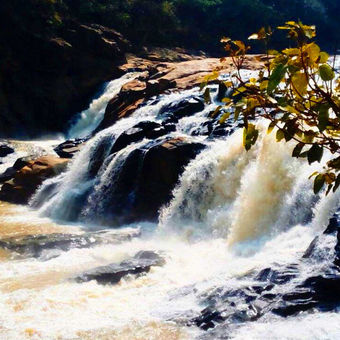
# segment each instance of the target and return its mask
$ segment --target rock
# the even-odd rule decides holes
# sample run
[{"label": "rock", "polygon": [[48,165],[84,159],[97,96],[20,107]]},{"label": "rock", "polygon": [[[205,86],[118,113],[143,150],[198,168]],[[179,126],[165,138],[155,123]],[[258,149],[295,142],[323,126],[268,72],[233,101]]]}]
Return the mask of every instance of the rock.
[{"label": "rock", "polygon": [[5,157],[10,154],[14,153],[15,151],[12,147],[7,144],[3,143],[1,144],[0,145],[0,158]]},{"label": "rock", "polygon": [[[129,158],[123,170],[125,176],[132,178],[136,178],[136,183],[134,187],[122,192],[130,201],[125,203],[128,208],[128,212],[124,217],[125,222],[130,222],[144,220],[156,221],[158,217],[158,212],[159,208],[170,200],[172,191],[185,167],[204,147],[202,144],[191,142],[184,138],[175,138],[171,139],[167,138],[165,140],[152,144],[146,151],[141,149],[136,152],[139,156],[133,154],[130,156],[138,160],[138,165],[136,168],[133,162],[129,163]],[[115,208],[114,213],[120,213]],[[133,196],[130,195],[133,191]]]},{"label": "rock", "polygon": [[[14,237],[0,240],[0,247],[9,250],[25,257],[32,257],[39,258],[43,256],[46,259],[57,256],[63,251],[67,251],[73,248],[86,248],[105,243],[116,244],[129,240],[140,235],[139,231],[119,232],[103,230],[96,232],[89,232],[78,234],[62,234],[58,233],[50,234],[31,235],[20,237]],[[51,256],[44,256],[46,251],[52,251]]]},{"label": "rock", "polygon": [[138,221],[156,221],[158,217],[158,211],[162,205],[170,201],[172,191],[185,167],[205,146],[200,143],[194,142],[187,138],[181,137],[176,138],[166,137],[161,138],[148,142],[139,147],[125,153],[118,154],[113,154],[104,161],[110,163],[115,156],[115,166],[106,175],[106,185],[94,193],[95,196],[91,196],[91,201],[95,202],[101,200],[91,208],[91,215],[94,220],[105,225],[121,225],[127,223],[132,223]]},{"label": "rock", "polygon": [[110,153],[116,152],[124,148],[132,143],[138,142],[144,138],[148,138],[153,139],[161,136],[167,133],[167,130],[158,123],[151,121],[144,121],[137,124],[133,127],[127,130],[120,135],[116,140],[112,148]]},{"label": "rock", "polygon": [[124,117],[128,116],[136,110],[145,100],[147,96],[146,93],[146,83],[136,79],[131,81],[124,85],[119,93],[109,101],[105,111],[104,117],[102,121],[96,130],[99,131],[112,125],[118,120]]},{"label": "rock", "polygon": [[159,113],[161,115],[166,113],[174,116],[177,118],[181,118],[186,116],[190,116],[194,114],[203,110],[205,106],[203,100],[199,97],[195,96],[193,97],[184,99],[174,103],[172,103],[164,107],[163,107]]},{"label": "rock", "polygon": [[86,141],[83,139],[73,139],[64,142],[55,147],[54,150],[61,158],[73,158],[74,155],[80,151]]},{"label": "rock", "polygon": [[138,275],[143,274],[149,272],[152,266],[162,266],[165,262],[163,258],[158,254],[152,251],[139,251],[136,255],[129,259],[124,261],[119,264],[114,263],[106,266],[98,267],[84,273],[76,278],[74,279],[78,282],[85,282],[95,280],[100,284],[115,284],[119,282],[122,278],[128,275]]},{"label": "rock", "polygon": [[[99,131],[108,127],[115,123],[120,118],[129,116],[139,107],[153,96],[159,95],[173,89],[180,90],[188,89],[201,85],[202,77],[217,69],[223,72],[229,73],[232,69],[232,62],[228,57],[223,64],[218,58],[207,58],[195,57],[181,61],[176,61],[159,63],[148,59],[143,59],[128,54],[128,63],[120,68],[126,72],[136,70],[147,71],[141,79],[132,81],[124,86],[120,92],[108,104],[103,120],[96,131]],[[176,112],[181,116],[190,115],[203,109],[202,100],[198,98],[192,98],[192,103],[181,103],[185,106]],[[244,68],[253,69],[259,69],[262,64],[258,61],[257,56],[249,56],[245,58]],[[176,118],[173,114],[167,118],[169,122],[175,122]],[[221,89],[220,96],[222,95]]]},{"label": "rock", "polygon": [[0,199],[6,201],[21,204],[27,204],[30,198],[42,182],[47,179],[55,176],[63,172],[66,168],[69,160],[53,156],[43,156],[37,159],[29,161],[21,169],[16,171],[13,178],[11,180],[4,183],[0,191]]},{"label": "rock", "polygon": [[[117,31],[98,25],[92,24],[84,25],[64,18],[61,26],[56,35],[51,36],[48,28],[37,34],[30,29],[19,29],[12,12],[17,14],[19,10],[7,2],[2,9],[1,31],[7,34],[0,34],[0,42],[3,49],[0,58],[1,65],[0,78],[0,119],[2,123],[0,127],[0,136],[7,137],[22,137],[29,138],[63,131],[68,122],[76,112],[80,112],[87,107],[89,99],[95,94],[103,83],[121,75],[118,66],[125,62],[125,52],[131,48],[129,44]],[[13,26],[17,28],[12,30],[4,29]],[[27,12],[21,14],[27,16]]]}]

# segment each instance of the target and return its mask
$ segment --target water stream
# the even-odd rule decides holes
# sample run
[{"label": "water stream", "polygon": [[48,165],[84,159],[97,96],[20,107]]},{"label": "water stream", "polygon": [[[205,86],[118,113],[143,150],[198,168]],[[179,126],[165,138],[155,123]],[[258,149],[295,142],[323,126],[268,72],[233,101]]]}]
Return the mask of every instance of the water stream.
[{"label": "water stream", "polygon": [[[314,196],[309,175],[323,164],[309,166],[303,161],[291,158],[293,145],[275,142],[275,133],[265,134],[267,123],[258,121],[262,131],[258,144],[247,153],[242,146],[242,130],[237,128],[237,122],[231,128],[235,132],[217,139],[194,133],[209,120],[208,115],[214,105],[208,106],[193,115],[177,120],[175,129],[156,139],[143,138],[112,154],[109,153],[118,137],[125,131],[144,121],[163,124],[169,105],[198,95],[199,90],[168,94],[152,99],[133,114],[94,136],[71,162],[67,171],[58,177],[45,181],[32,199],[30,208],[4,204],[0,204],[0,241],[11,236],[21,237],[34,234],[65,233],[80,235],[87,233],[97,238],[98,228],[102,230],[101,241],[91,246],[71,248],[56,254],[54,249],[46,249],[40,257],[26,257],[4,250],[0,255],[0,339],[141,339],[339,339],[340,314],[333,310],[322,313],[316,309],[285,317],[269,312],[249,321],[243,314],[248,307],[241,293],[228,298],[228,303],[233,303],[230,313],[239,310],[238,318],[223,316],[225,320],[206,330],[194,322],[213,301],[218,305],[230,291],[241,292],[258,284],[255,274],[268,267],[282,272],[294,263],[295,277],[271,289],[274,295],[289,292],[300,282],[311,276],[323,274],[334,256],[335,237],[331,235],[320,238],[322,246],[318,256],[309,261],[302,260],[303,255],[315,236],[320,235],[339,206],[340,194]],[[169,201],[160,208],[158,222],[139,221],[126,225],[112,225],[102,218],[116,202],[114,194],[118,184],[115,180],[130,155],[136,150],[149,150],[161,138],[187,138],[190,142],[204,144],[205,148],[185,167]],[[114,263],[119,263],[144,250],[160,253],[166,263],[161,266],[154,266],[144,275],[127,275],[114,285],[102,285],[94,280],[80,283],[73,278],[87,270]],[[93,102],[70,131],[71,136],[83,137],[96,127],[105,107],[100,96],[100,103]],[[105,102],[128,77],[117,84],[110,83],[104,90]],[[211,89],[216,96],[217,88]]]}]

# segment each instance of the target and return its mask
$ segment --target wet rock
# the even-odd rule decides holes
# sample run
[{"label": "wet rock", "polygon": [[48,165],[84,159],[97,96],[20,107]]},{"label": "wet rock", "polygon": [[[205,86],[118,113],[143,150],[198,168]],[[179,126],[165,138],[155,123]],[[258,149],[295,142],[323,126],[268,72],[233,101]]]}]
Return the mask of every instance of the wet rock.
[{"label": "wet rock", "polygon": [[25,165],[16,171],[12,179],[4,183],[0,191],[0,199],[9,202],[21,204],[27,204],[29,199],[44,180],[55,176],[66,170],[67,165],[69,160],[60,158],[55,156],[43,156],[37,159],[29,161],[25,161],[26,165]]},{"label": "wet rock", "polygon": [[224,137],[229,135],[233,133],[235,129],[233,127],[231,124],[225,123],[221,124],[217,123],[213,128],[209,136],[212,137]]},{"label": "wet rock", "polygon": [[156,221],[158,217],[158,211],[163,204],[169,202],[173,190],[180,176],[188,162],[196,156],[205,146],[200,143],[194,142],[187,138],[181,138],[161,137],[153,141],[147,142],[143,145],[127,153],[113,154],[104,161],[108,163],[113,161],[114,156],[116,165],[107,176],[107,184],[97,193],[99,198],[95,197],[90,198],[95,201],[100,198],[100,203],[93,206],[91,213],[94,219],[105,225],[121,225],[125,223],[132,223],[138,221]]},{"label": "wet rock", "polygon": [[96,130],[99,131],[112,125],[118,120],[131,114],[144,102],[147,97],[147,87],[146,82],[136,79],[131,81],[124,85],[119,93],[109,101],[105,111],[104,117],[102,121]]},{"label": "wet rock", "polygon": [[174,103],[172,103],[164,107],[159,113],[161,115],[165,113],[170,114],[176,117],[176,118],[180,118],[193,115],[195,113],[202,111],[204,108],[204,104],[203,100],[199,97],[194,97],[184,99]]},{"label": "wet rock", "polygon": [[201,312],[201,315],[197,318],[194,321],[196,325],[204,330],[207,330],[215,327],[217,323],[222,323],[225,319],[221,314],[220,312],[212,310],[209,307]]},{"label": "wet rock", "polygon": [[160,124],[152,121],[144,121],[137,124],[131,128],[122,133],[116,140],[112,148],[110,154],[118,151],[133,143],[137,142],[145,138],[153,139],[161,136],[167,133],[166,129],[162,128]]},{"label": "wet rock", "polygon": [[[62,251],[67,251],[73,248],[87,248],[99,244],[106,244],[104,243],[117,244],[129,240],[140,235],[139,230],[133,230],[126,232],[119,232],[103,230],[96,232],[88,232],[80,234],[65,234],[57,233],[51,234],[31,235],[20,237],[14,237],[0,240],[0,247],[9,250],[25,257],[30,257],[48,259],[60,255]],[[45,252],[54,251],[50,254],[45,255]]]},{"label": "wet rock", "polygon": [[95,280],[101,284],[115,284],[119,282],[122,278],[128,275],[138,275],[148,273],[153,266],[161,266],[165,263],[164,259],[160,255],[155,252],[151,251],[139,251],[136,255],[129,259],[124,261],[119,264],[111,264],[106,266],[98,267],[84,273],[75,279],[78,282],[85,282]]},{"label": "wet rock", "polygon": [[10,154],[14,153],[15,151],[12,147],[7,144],[3,143],[1,143],[0,146],[0,158],[5,157]]},{"label": "wet rock", "polygon": [[68,140],[60,144],[56,147],[55,146],[54,150],[61,158],[73,158],[74,155],[80,151],[86,141],[83,139],[71,139],[73,140]]},{"label": "wet rock", "polygon": [[13,178],[16,172],[16,170],[12,167],[10,167],[6,169],[0,176],[0,183],[3,183]]},{"label": "wet rock", "polygon": [[170,200],[172,191],[185,167],[197,154],[200,151],[204,148],[203,144],[191,142],[184,138],[168,138],[151,145],[147,150],[138,150],[139,158],[137,168],[129,167],[123,170],[130,174],[128,177],[136,178],[136,184],[131,192],[125,192],[126,197],[129,197],[129,202],[126,203],[129,208],[129,212],[126,217],[129,222],[140,220],[148,220],[155,221],[158,216],[158,211],[161,206]]}]

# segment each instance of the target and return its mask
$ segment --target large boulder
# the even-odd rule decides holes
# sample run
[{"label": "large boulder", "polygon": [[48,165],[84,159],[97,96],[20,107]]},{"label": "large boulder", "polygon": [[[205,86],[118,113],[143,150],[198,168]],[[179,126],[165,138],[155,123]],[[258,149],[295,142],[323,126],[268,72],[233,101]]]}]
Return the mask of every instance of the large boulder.
[{"label": "large boulder", "polygon": [[16,171],[12,179],[4,183],[0,191],[0,200],[21,204],[27,204],[30,198],[43,181],[59,174],[66,169],[69,159],[60,158],[56,156],[43,156],[34,160],[27,160],[25,165]]},{"label": "large boulder", "polygon": [[116,152],[126,147],[131,144],[139,141],[143,139],[143,138],[154,139],[158,137],[162,136],[168,133],[169,131],[168,127],[162,125],[156,122],[150,121],[142,121],[131,128],[123,132],[116,140],[111,150],[111,154],[112,153]]},{"label": "large boulder", "polygon": [[98,197],[92,197],[92,201],[96,201],[102,196],[100,203],[95,205],[91,211],[95,220],[110,225],[115,224],[120,225],[124,223],[132,223],[138,221],[156,221],[158,217],[158,211],[164,204],[170,201],[172,192],[177,182],[185,167],[204,147],[202,143],[195,142],[183,137],[172,138],[167,136],[166,138],[151,141],[145,145],[135,149],[125,156],[121,158],[121,164],[113,169],[111,174],[112,178],[109,186],[105,186],[97,193]]},{"label": "large boulder", "polygon": [[123,86],[118,94],[111,99],[108,104],[105,111],[104,118],[96,130],[99,131],[112,125],[118,120],[122,118],[127,117],[130,115],[144,103],[153,96],[157,95],[174,86],[174,84],[170,82],[161,80],[149,80],[145,81],[145,79],[134,79]]}]

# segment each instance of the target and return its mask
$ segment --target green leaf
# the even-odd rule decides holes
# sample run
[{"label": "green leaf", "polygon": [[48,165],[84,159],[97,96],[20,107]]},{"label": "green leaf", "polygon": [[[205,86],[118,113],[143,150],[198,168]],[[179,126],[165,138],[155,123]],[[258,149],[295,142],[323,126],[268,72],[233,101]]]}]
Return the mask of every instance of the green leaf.
[{"label": "green leaf", "polygon": [[295,147],[292,153],[292,157],[296,157],[297,158],[299,157],[304,146],[304,143],[298,143]]},{"label": "green leaf", "polygon": [[230,117],[230,112],[225,112],[219,120],[219,123],[222,124]]},{"label": "green leaf", "polygon": [[267,131],[268,134],[270,134],[275,126],[277,122],[276,121],[272,121],[269,125]]},{"label": "green leaf", "polygon": [[319,174],[318,177],[317,175],[314,181],[314,184],[313,189],[315,194],[319,193],[320,189],[321,190],[325,183],[325,176],[323,174]]},{"label": "green leaf", "polygon": [[276,134],[276,138],[277,142],[279,142],[283,139],[285,138],[284,131],[280,129],[279,129]]},{"label": "green leaf", "polygon": [[329,54],[326,52],[320,52],[320,57],[319,55],[320,61],[320,63],[325,63],[327,62],[329,58]]},{"label": "green leaf", "polygon": [[213,118],[218,114],[219,114],[222,107],[221,104],[220,106],[216,106],[218,107],[213,111],[209,113],[209,117]]},{"label": "green leaf", "polygon": [[234,113],[234,121],[236,122],[238,119],[241,111],[241,107],[236,107]]},{"label": "green leaf", "polygon": [[243,129],[243,144],[245,148],[247,151],[250,150],[251,146],[255,144],[258,137],[258,133],[259,133],[254,124],[248,124],[248,127]]},{"label": "green leaf", "polygon": [[314,162],[320,162],[322,158],[323,154],[323,148],[320,146],[316,144],[314,144],[308,151],[307,157],[309,164],[312,164]]},{"label": "green leaf", "polygon": [[318,127],[320,131],[324,131],[329,123],[329,107],[326,105],[320,105],[318,109],[319,113],[318,120]]},{"label": "green leaf", "polygon": [[209,88],[205,88],[207,89],[205,90],[203,95],[205,103],[207,104],[211,104],[210,88],[209,90]]},{"label": "green leaf", "polygon": [[329,81],[334,79],[335,75],[335,74],[332,68],[327,64],[321,64],[319,68],[319,72],[320,76],[323,81]]},{"label": "green leaf", "polygon": [[284,77],[286,73],[287,69],[287,66],[286,66],[281,63],[274,68],[274,69],[269,79],[268,84],[267,90],[268,94],[271,94],[276,88]]}]

